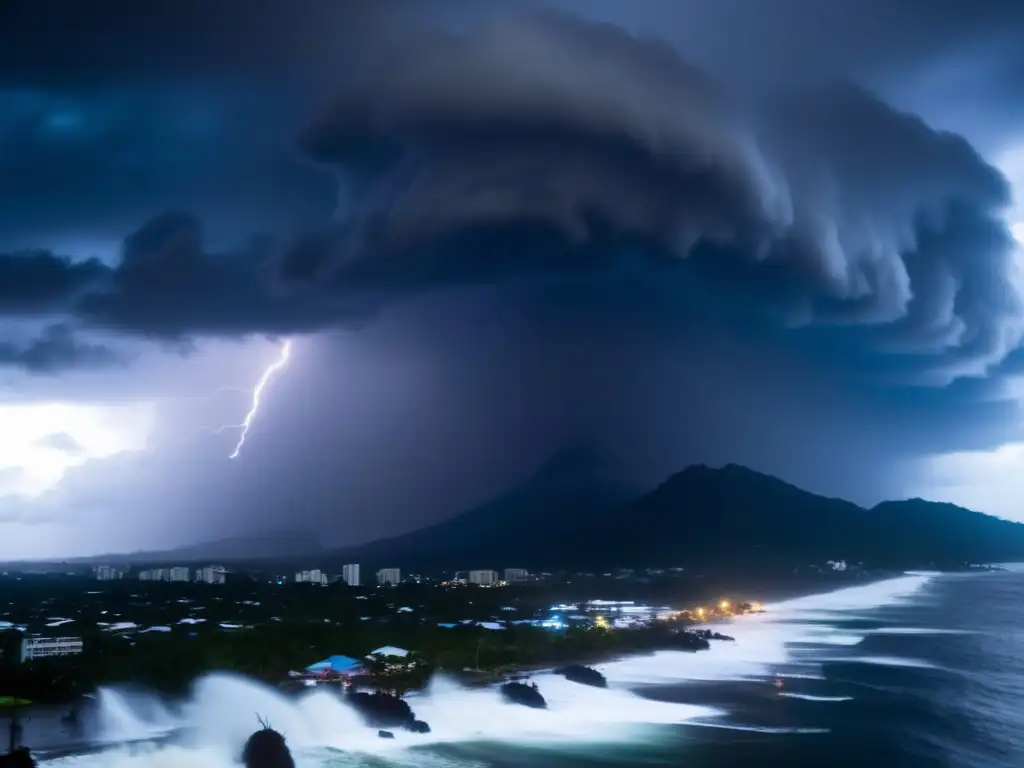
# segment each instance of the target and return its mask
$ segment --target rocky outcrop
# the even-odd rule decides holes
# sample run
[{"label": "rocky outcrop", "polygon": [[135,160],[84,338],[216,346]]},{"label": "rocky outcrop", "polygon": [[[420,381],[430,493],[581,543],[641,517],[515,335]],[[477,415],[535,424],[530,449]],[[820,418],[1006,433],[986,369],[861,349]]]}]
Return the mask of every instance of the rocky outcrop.
[{"label": "rocky outcrop", "polygon": [[426,734],[431,732],[430,726],[425,722],[421,720],[415,720],[408,726],[407,730],[416,733]]},{"label": "rocky outcrop", "polygon": [[556,674],[561,674],[569,681],[594,687],[607,688],[607,681],[603,674],[589,666],[580,665],[574,664],[555,670]]},{"label": "rocky outcrop", "polygon": [[668,634],[661,646],[666,649],[693,652],[708,650],[710,647],[710,642],[707,638],[703,637],[700,630],[691,630],[685,629]]},{"label": "rocky outcrop", "polygon": [[430,733],[430,728],[426,723],[417,719],[409,704],[403,699],[394,695],[378,691],[373,693],[357,692],[348,693],[346,699],[363,718],[367,725],[381,729],[398,728],[417,733]]},{"label": "rocky outcrop", "polygon": [[295,768],[295,764],[284,737],[279,733],[266,725],[251,735],[244,746],[242,756],[242,762],[246,768]]},{"label": "rocky outcrop", "polygon": [[687,630],[698,637],[706,640],[735,641],[734,637],[715,632],[708,629],[701,630]]},{"label": "rocky outcrop", "polygon": [[506,702],[525,706],[538,709],[547,709],[546,701],[535,684],[528,684],[520,682],[508,682],[501,686],[500,691],[502,696]]},{"label": "rocky outcrop", "polygon": [[390,731],[384,730],[378,730],[378,737],[384,739],[393,739],[395,738],[394,734]]}]

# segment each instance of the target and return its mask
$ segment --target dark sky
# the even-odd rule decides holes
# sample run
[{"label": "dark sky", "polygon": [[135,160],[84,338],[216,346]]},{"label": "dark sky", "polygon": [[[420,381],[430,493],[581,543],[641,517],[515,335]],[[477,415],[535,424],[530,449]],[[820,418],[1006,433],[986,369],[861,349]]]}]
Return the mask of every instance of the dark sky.
[{"label": "dark sky", "polygon": [[[870,504],[891,496],[925,495],[1024,520],[1024,456],[1021,250],[1024,128],[1024,5],[1019,0],[591,0],[506,3],[361,0],[7,0],[0,16],[0,556],[42,556],[149,548],[282,528],[316,529],[327,543],[355,543],[451,515],[522,478],[560,446],[585,441],[597,446],[625,478],[650,485],[690,463],[743,463],[814,490]],[[238,459],[230,460],[256,384],[288,339],[293,353],[265,391]]]}]

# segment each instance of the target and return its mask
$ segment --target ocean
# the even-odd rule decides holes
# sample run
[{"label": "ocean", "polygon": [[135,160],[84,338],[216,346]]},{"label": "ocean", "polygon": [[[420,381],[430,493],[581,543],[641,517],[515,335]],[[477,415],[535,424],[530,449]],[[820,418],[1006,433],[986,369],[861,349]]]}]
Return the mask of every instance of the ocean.
[{"label": "ocean", "polygon": [[101,695],[103,744],[73,754],[40,724],[26,728],[26,737],[45,765],[74,768],[226,768],[235,764],[243,740],[255,727],[257,713],[286,735],[299,767],[360,766],[431,768],[511,768],[515,766],[630,768],[646,765],[726,768],[730,766],[956,768],[1024,766],[1024,567],[1005,571],[964,574],[917,574],[769,605],[765,615],[739,617],[725,629],[737,642],[719,642],[702,654],[666,652],[598,665],[610,682],[607,690],[587,688],[544,673],[533,677],[550,704],[547,712],[503,704],[493,689],[468,691],[440,678],[427,693],[410,698],[414,711],[434,729],[427,736],[399,733],[394,741],[379,740],[347,707],[324,693],[294,703],[251,681],[217,674],[199,681],[192,699],[179,706],[113,689]]}]

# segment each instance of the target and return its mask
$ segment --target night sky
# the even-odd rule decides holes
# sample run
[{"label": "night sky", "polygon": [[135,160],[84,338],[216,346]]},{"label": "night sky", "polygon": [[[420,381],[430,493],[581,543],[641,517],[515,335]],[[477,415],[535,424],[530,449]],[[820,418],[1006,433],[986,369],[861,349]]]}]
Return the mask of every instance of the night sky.
[{"label": "night sky", "polygon": [[[815,491],[863,503],[919,494],[1024,521],[1024,255],[1024,154],[1024,2],[1017,0],[596,0],[535,2],[339,0],[6,0],[0,10],[0,557],[39,557],[154,548],[280,529],[316,530],[327,544],[354,544],[449,516],[518,481],[565,444],[592,444],[622,478],[648,486],[691,463],[739,462]],[[293,354],[268,387],[239,456],[230,460],[256,384],[288,339]]]}]

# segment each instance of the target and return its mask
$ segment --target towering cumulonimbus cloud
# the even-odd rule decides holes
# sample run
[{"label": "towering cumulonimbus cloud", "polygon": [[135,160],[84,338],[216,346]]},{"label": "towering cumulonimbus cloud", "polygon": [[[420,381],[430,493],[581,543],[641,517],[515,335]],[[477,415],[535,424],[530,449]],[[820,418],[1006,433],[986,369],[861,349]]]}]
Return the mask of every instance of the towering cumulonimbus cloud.
[{"label": "towering cumulonimbus cloud", "polygon": [[327,283],[344,292],[386,294],[461,281],[492,280],[506,274],[600,268],[630,245],[642,247],[658,261],[692,260],[725,279],[757,284],[757,293],[783,300],[788,323],[860,325],[871,348],[912,359],[906,372],[919,382],[942,384],[960,376],[982,374],[1006,355],[1022,338],[1022,303],[1013,260],[1013,244],[1001,216],[1010,199],[1006,181],[961,137],[933,130],[916,116],[899,112],[851,83],[740,102],[665,43],[632,37],[621,29],[554,13],[535,13],[494,22],[470,36],[427,35],[359,70],[299,139],[307,156],[338,168],[344,186],[337,230],[290,253],[280,271],[288,280]]},{"label": "towering cumulonimbus cloud", "polygon": [[[986,373],[1020,343],[1023,311],[1014,245],[1002,217],[1010,197],[1006,181],[962,137],[938,131],[851,82],[816,88],[731,91],[666,42],[633,36],[622,28],[549,11],[499,15],[466,31],[442,33],[425,29],[360,41],[360,64],[341,72],[336,95],[298,137],[298,148],[309,159],[336,170],[341,187],[335,222],[293,238],[255,238],[240,248],[210,252],[197,217],[173,211],[156,217],[126,239],[120,263],[76,262],[42,250],[0,257],[0,275],[27,276],[28,290],[6,291],[0,279],[0,314],[64,314],[68,330],[99,328],[164,339],[200,335],[289,334],[363,322],[385,303],[434,288],[536,275],[614,275],[608,267],[643,252],[666,282],[689,273],[774,328],[842,329],[844,350],[885,363],[875,367],[898,382],[935,385]],[[7,350],[7,359],[23,359],[28,342]]]}]

